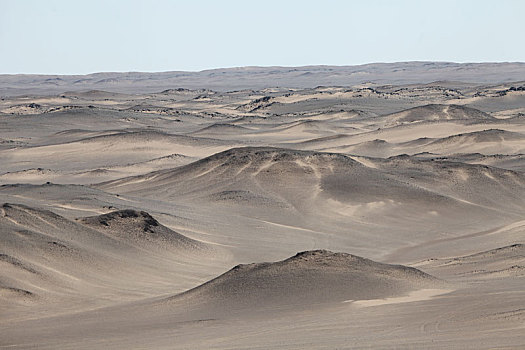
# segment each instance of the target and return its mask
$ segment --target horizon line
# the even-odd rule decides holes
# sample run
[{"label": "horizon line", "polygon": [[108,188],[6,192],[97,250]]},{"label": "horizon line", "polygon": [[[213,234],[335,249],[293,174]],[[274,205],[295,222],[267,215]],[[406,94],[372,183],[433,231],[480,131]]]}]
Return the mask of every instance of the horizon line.
[{"label": "horizon line", "polygon": [[143,73],[150,74],[173,73],[200,73],[223,70],[249,69],[282,68],[300,68],[323,67],[337,67],[341,68],[348,67],[356,67],[374,65],[402,64],[415,63],[426,63],[447,64],[468,65],[497,64],[525,64],[525,61],[483,61],[475,62],[469,61],[465,62],[445,61],[417,60],[412,61],[373,62],[357,64],[340,65],[334,64],[320,64],[300,65],[296,66],[290,65],[258,65],[236,66],[209,68],[198,70],[175,70],[143,71],[139,70],[119,71],[98,71],[87,73],[0,73],[0,76],[28,76],[32,75],[39,76],[85,76],[99,74],[122,74]]}]

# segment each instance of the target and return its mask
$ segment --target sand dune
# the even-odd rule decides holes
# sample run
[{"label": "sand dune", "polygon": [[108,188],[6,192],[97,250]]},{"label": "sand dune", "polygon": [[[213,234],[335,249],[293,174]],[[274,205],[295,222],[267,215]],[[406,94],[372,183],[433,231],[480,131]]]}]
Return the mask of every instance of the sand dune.
[{"label": "sand dune", "polygon": [[240,126],[232,124],[213,124],[202,129],[192,133],[192,134],[197,135],[221,135],[235,133],[250,132],[250,129]]},{"label": "sand dune", "polygon": [[[17,288],[49,302],[61,296],[67,300],[72,290],[81,291],[77,289],[82,286],[81,280],[90,279],[90,277],[81,277],[82,272],[93,278],[96,273],[100,274],[101,267],[110,261],[115,265],[115,260],[104,256],[103,251],[109,249],[118,247],[117,242],[106,237],[101,236],[90,230],[82,230],[77,224],[48,211],[39,210],[20,205],[4,204],[1,209],[0,226],[2,237],[2,249],[15,270],[11,269],[3,270],[0,279],[10,281],[8,288]],[[10,299],[1,301],[5,308],[8,304],[4,304]]]},{"label": "sand dune", "polygon": [[421,148],[423,150],[440,154],[469,153],[480,153],[489,155],[496,154],[519,154],[525,151],[524,143],[525,139],[525,135],[515,132],[511,132],[504,130],[492,129],[454,135],[434,141]]},{"label": "sand dune", "polygon": [[472,263],[484,261],[485,262],[491,262],[499,260],[504,260],[513,258],[524,259],[525,257],[525,244],[514,244],[512,245],[498,248],[487,251],[474,254],[462,257],[454,258],[453,261],[455,263]]},{"label": "sand dune", "polygon": [[495,142],[523,140],[524,139],[524,135],[514,132],[510,132],[505,130],[493,129],[486,130],[468,133],[462,134],[453,135],[444,139],[434,142],[435,143],[460,142]]},{"label": "sand dune", "polygon": [[[183,207],[198,208],[200,221],[206,220],[205,229],[229,234],[215,236],[215,243],[242,245],[256,249],[268,249],[278,241],[282,244],[272,250],[276,256],[310,248],[337,248],[339,244],[350,245],[354,252],[381,260],[389,249],[416,245],[441,237],[457,237],[520,220],[525,203],[522,195],[525,184],[522,174],[484,166],[403,157],[388,159],[356,158],[341,154],[254,147],[231,149],[178,168],[97,184],[95,188],[129,197],[180,203]],[[228,220],[206,219],[216,217],[235,218],[239,225]],[[443,220],[447,221],[446,234],[442,225]],[[251,238],[246,240],[246,226]],[[244,256],[244,248],[237,253]],[[186,212],[191,218],[194,212]]]},{"label": "sand dune", "polygon": [[206,248],[206,244],[191,239],[169,229],[161,224],[147,212],[131,210],[126,210],[114,211],[107,214],[79,219],[79,222],[100,231],[128,242],[141,244],[148,243],[152,243],[163,249],[169,249],[178,248],[186,250],[201,250]]},{"label": "sand dune", "polygon": [[188,164],[195,160],[195,158],[177,154],[172,154],[160,157],[140,162],[117,165],[81,171],[76,170],[58,171],[50,169],[36,168],[28,169],[0,174],[0,182],[8,184],[11,183],[39,184],[46,182],[65,184],[73,182],[79,184],[90,184],[96,182],[107,181],[125,176],[142,174],[157,170],[175,167]]},{"label": "sand dune", "polygon": [[[272,148],[246,147],[248,148],[236,148],[221,152],[181,168],[165,170],[127,179],[123,179],[97,185],[97,187],[106,190],[116,190],[120,193],[137,193],[141,191],[141,187],[146,188],[152,194],[158,189],[158,195],[167,196],[172,192],[180,196],[195,194],[195,191],[205,191],[204,183],[212,184],[215,189],[220,188],[220,184],[231,186],[236,180],[241,181],[255,182],[259,185],[251,188],[263,187],[270,191],[272,186],[283,188],[281,184],[297,181],[301,178],[301,186],[306,186],[310,183],[312,187],[319,185],[320,181],[326,177],[326,186],[332,177],[346,173],[355,181],[372,181],[371,177],[377,178],[382,176],[375,170],[367,167],[347,156],[331,153],[323,153]],[[354,196],[361,192],[362,196],[367,196],[366,185],[361,186],[353,186]],[[294,186],[281,193],[281,197],[288,191],[294,191]],[[330,188],[321,188],[326,192],[330,192]],[[334,189],[334,195],[338,194]],[[300,191],[297,186],[295,190]]]},{"label": "sand dune", "polygon": [[439,157],[440,159],[473,164],[482,164],[499,168],[518,171],[524,172],[523,171],[525,168],[525,154],[517,154],[507,155],[503,154],[485,155],[478,153],[468,153],[466,154],[457,154],[447,157]]},{"label": "sand dune", "polygon": [[517,278],[525,276],[525,245],[521,243],[517,243],[511,245],[497,248],[464,256],[449,258],[433,259],[420,262],[414,265],[443,275],[450,279],[484,280],[491,279],[499,280],[503,278]]},{"label": "sand dune", "polygon": [[384,117],[387,126],[392,126],[396,125],[420,122],[429,121],[457,120],[480,121],[491,121],[495,119],[487,114],[473,108],[457,105],[444,105],[433,104],[425,106],[417,107],[401,112],[389,115]]},{"label": "sand dune", "polygon": [[46,183],[41,185],[29,184],[12,184],[0,186],[0,192],[2,197],[6,202],[23,204],[23,205],[45,209],[52,211],[70,219],[73,219],[79,216],[86,216],[95,213],[105,213],[115,208],[129,208],[132,203],[128,200],[119,196],[98,190],[82,185],[66,185],[60,184]]},{"label": "sand dune", "polygon": [[[474,164],[464,164],[452,162],[427,160],[416,160],[410,157],[400,156],[375,163],[378,168],[393,174],[397,173],[400,167],[409,170],[403,177],[422,188],[432,189],[433,192],[448,196],[481,206],[490,206],[494,208],[504,208],[509,211],[518,213],[524,204],[519,194],[524,190],[525,180],[522,173]],[[506,196],[506,200],[496,204],[492,202]],[[472,190],[475,188],[480,190]]]},{"label": "sand dune", "polygon": [[[448,136],[438,138],[422,137],[402,142],[391,142],[381,139],[375,139],[359,142],[359,135],[348,135],[342,134],[310,140],[302,143],[300,148],[317,149],[322,151],[343,153],[353,155],[384,158],[404,154],[416,155],[423,153],[427,153],[436,157],[441,156],[452,156],[463,153],[476,153],[484,155],[511,154],[520,154],[524,151],[524,133],[498,129],[485,129],[459,134],[452,133]],[[318,147],[324,144],[331,147]]]},{"label": "sand dune", "polygon": [[[171,135],[155,131],[139,131],[137,132],[122,132],[105,135],[95,136],[75,141],[21,149],[16,148],[7,150],[0,155],[0,157],[13,171],[4,174],[0,174],[0,178],[5,178],[4,182],[44,182],[49,181],[58,182],[62,181],[69,182],[87,183],[100,181],[100,173],[88,173],[89,170],[103,170],[106,179],[122,177],[127,171],[126,167],[131,163],[142,163],[143,170],[135,169],[143,172],[152,171],[156,165],[146,163],[159,158],[171,156],[175,151],[182,157],[201,157],[227,148],[231,145],[228,141],[223,141],[178,135]],[[29,172],[25,167],[28,162],[46,170]],[[56,170],[58,161],[65,162],[66,166],[61,168],[61,173]],[[87,148],[91,151],[90,155],[83,154]]]},{"label": "sand dune", "polygon": [[[262,196],[273,193],[273,198],[281,198],[298,206],[303,189],[310,187],[309,193],[318,192],[319,196],[356,203],[370,203],[380,194],[396,202],[404,202],[414,200],[429,201],[431,197],[433,202],[442,200],[446,197],[479,206],[488,206],[488,200],[502,197],[506,192],[506,200],[499,204],[512,207],[516,210],[525,204],[517,194],[521,193],[525,185],[523,174],[479,165],[467,165],[455,163],[418,160],[407,157],[398,157],[383,161],[370,161],[375,164],[374,168],[368,167],[350,157],[338,154],[266,148],[237,148],[219,153],[183,167],[151,173],[146,175],[96,185],[100,189],[123,193],[160,196],[168,198],[172,195],[194,197],[207,192],[208,188],[219,189],[239,190],[250,188],[249,193],[259,188]],[[419,187],[407,186],[406,182],[417,183]],[[431,174],[440,174],[433,182]],[[293,182],[301,183],[300,187],[294,187]],[[481,191],[472,191],[473,186]],[[304,198],[311,201],[311,197]]]},{"label": "sand dune", "polygon": [[416,269],[402,266],[381,264],[370,260],[344,253],[335,253],[319,250],[303,252],[281,262],[239,265],[222,275],[200,286],[168,299],[168,303],[211,304],[217,307],[234,308],[251,308],[264,306],[269,307],[280,305],[306,304],[352,300],[375,299],[402,295],[412,290],[440,286],[441,282],[431,276]]},{"label": "sand dune", "polygon": [[338,151],[353,155],[358,155],[370,157],[387,157],[397,152],[392,148],[396,145],[389,144],[386,140],[376,139],[371,141],[367,141],[353,145],[334,148],[333,151]]},{"label": "sand dune", "polygon": [[[83,309],[103,306],[119,300],[129,300],[166,293],[170,288],[185,289],[195,283],[195,277],[200,275],[201,281],[209,276],[209,264],[221,264],[227,261],[227,256],[216,249],[170,230],[147,213],[130,210],[118,211],[103,215],[81,219],[77,221],[67,219],[52,212],[17,204],[4,204],[0,209],[0,236],[2,240],[0,263],[2,267],[0,274],[0,304],[9,313],[32,304],[34,314],[46,311],[46,306],[53,305],[54,312],[65,313],[73,305],[81,303]],[[187,266],[188,271],[194,271],[194,277],[177,270],[176,266]]]}]

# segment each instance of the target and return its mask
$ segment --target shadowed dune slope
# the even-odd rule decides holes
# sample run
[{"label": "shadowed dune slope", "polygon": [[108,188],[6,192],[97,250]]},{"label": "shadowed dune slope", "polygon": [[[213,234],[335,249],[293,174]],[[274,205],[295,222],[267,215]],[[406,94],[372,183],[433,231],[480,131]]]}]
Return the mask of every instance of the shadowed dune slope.
[{"label": "shadowed dune slope", "polygon": [[219,304],[232,308],[240,308],[244,307],[301,304],[382,298],[403,295],[413,290],[443,286],[443,282],[417,269],[403,266],[378,263],[368,259],[344,253],[335,253],[324,250],[302,252],[285,260],[272,263],[257,263],[237,266],[220,276],[191,290],[168,299],[171,302],[182,302],[190,304]]}]

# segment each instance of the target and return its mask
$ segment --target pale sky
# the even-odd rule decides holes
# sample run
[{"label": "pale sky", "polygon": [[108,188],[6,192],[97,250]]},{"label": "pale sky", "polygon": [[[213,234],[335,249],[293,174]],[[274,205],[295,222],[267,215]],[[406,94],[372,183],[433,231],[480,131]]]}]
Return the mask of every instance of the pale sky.
[{"label": "pale sky", "polygon": [[226,67],[253,66],[350,65],[376,62],[423,61],[482,62],[525,61],[525,31],[523,24],[525,0],[423,0],[387,1],[377,0],[343,1],[328,0],[308,1],[266,0],[262,1],[194,0],[183,1],[93,0],[0,0],[0,73],[83,74],[104,71],[152,71],[199,70]]}]

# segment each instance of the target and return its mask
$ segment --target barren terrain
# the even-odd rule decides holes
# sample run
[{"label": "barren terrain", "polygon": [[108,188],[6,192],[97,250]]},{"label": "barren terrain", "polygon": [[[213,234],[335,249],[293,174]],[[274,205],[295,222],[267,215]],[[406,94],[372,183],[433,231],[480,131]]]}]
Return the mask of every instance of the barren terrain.
[{"label": "barren terrain", "polygon": [[520,63],[470,65],[413,63],[353,67],[249,68],[186,74],[103,73],[86,76],[0,76],[0,348],[19,349],[364,349],[524,349],[525,340],[525,67]]}]

